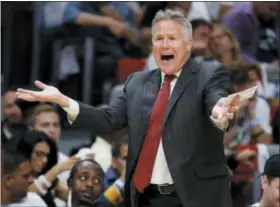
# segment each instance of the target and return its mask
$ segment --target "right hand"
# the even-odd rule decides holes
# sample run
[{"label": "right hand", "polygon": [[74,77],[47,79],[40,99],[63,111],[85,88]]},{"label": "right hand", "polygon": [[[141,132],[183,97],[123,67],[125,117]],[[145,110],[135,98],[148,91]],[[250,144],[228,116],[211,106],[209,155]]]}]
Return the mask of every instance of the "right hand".
[{"label": "right hand", "polygon": [[117,37],[121,37],[123,32],[127,25],[125,25],[127,24],[116,20],[113,20],[115,19],[109,17],[108,22],[108,29]]},{"label": "right hand", "polygon": [[63,104],[67,106],[66,102],[65,104],[62,103],[62,95],[60,91],[56,88],[52,86],[44,84],[43,82],[39,81],[35,81],[35,85],[39,88],[43,90],[41,91],[36,91],[24,89],[21,88],[17,89],[17,97],[26,101],[33,102],[39,101],[40,102],[49,102],[56,103],[63,106]]},{"label": "right hand", "polygon": [[74,165],[80,160],[78,157],[72,156],[74,157],[72,157],[65,161],[58,164],[59,171],[62,172],[66,171],[71,170]]}]

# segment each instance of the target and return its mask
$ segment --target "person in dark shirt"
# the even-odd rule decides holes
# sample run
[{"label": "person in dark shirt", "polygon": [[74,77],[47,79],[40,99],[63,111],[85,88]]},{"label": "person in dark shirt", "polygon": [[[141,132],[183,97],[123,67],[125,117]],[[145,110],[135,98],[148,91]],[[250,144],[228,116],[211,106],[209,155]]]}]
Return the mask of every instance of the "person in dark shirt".
[{"label": "person in dark shirt", "polygon": [[74,165],[70,173],[70,176],[68,180],[69,193],[67,206],[70,207],[110,207],[114,205],[106,202],[101,199],[104,189],[104,182],[103,182],[105,175],[100,165],[95,161],[90,159],[86,159],[78,162]]}]

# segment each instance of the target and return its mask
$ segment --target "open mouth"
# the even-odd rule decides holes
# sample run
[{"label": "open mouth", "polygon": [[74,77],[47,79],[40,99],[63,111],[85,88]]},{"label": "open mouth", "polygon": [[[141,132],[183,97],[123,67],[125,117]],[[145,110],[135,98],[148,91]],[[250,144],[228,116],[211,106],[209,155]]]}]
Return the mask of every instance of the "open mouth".
[{"label": "open mouth", "polygon": [[172,54],[164,54],[162,55],[161,56],[161,60],[165,62],[166,61],[170,61],[174,59],[174,55]]}]

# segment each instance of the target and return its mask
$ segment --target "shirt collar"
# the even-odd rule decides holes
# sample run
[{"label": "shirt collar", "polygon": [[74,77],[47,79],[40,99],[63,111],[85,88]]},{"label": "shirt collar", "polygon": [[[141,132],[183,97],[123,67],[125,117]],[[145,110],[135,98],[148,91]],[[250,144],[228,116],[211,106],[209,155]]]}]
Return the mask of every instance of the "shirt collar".
[{"label": "shirt collar", "polygon": [[[161,83],[163,83],[164,79],[165,73],[161,71]],[[179,71],[174,74],[176,77],[177,78],[179,78],[180,74],[181,74],[182,70]]]},{"label": "shirt collar", "polygon": [[108,181],[113,181],[117,179],[118,178],[115,172],[115,171],[112,166],[107,170],[106,175],[106,177]]}]

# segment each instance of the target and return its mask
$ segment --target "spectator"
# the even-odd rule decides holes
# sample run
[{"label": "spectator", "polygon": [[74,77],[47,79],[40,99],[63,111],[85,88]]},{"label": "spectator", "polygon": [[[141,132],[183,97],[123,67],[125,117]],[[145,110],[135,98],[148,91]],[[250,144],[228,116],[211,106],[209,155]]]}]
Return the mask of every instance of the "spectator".
[{"label": "spectator", "polygon": [[279,65],[280,45],[280,21],[276,19],[277,14],[277,10],[280,11],[279,9],[280,5],[279,2],[250,2],[238,5],[226,14],[223,19],[223,23],[237,38],[241,46],[242,53],[247,60],[256,60],[260,62],[275,63]]},{"label": "spectator", "polygon": [[[47,104],[43,103],[45,104],[40,104],[35,107],[33,112],[29,118],[28,121],[28,128],[31,130],[35,130],[44,132],[47,135],[57,143],[59,142],[61,135],[61,125],[59,115],[57,111],[51,105]],[[68,158],[68,156],[61,152],[58,152],[58,163],[65,162]],[[65,172],[59,175],[59,179],[66,184],[69,176],[69,172]]]},{"label": "spectator", "polygon": [[207,21],[203,19],[197,19],[192,21],[191,20],[191,24],[193,29],[193,41],[192,56],[198,56],[205,57],[207,54],[208,45],[209,41],[212,31],[212,24]]},{"label": "spectator", "polygon": [[279,197],[280,191],[279,193],[280,185],[280,154],[278,154],[270,157],[266,162],[264,170],[261,177],[261,186],[263,191],[262,196],[259,202],[249,206],[250,207],[264,207],[275,206],[275,207],[280,205],[280,195]]},{"label": "spectator", "polygon": [[216,59],[230,69],[231,68],[238,64],[240,60],[240,55],[239,44],[237,40],[233,34],[228,30],[220,24],[214,24],[213,27],[212,35],[209,44],[209,49],[210,55],[211,57]]},{"label": "spectator", "polygon": [[17,96],[16,95],[16,88],[9,88],[5,93],[3,97],[3,102],[2,106],[4,119],[1,124],[1,139],[2,143],[4,143],[12,138],[15,133],[19,133],[25,128],[22,124],[22,112],[18,105],[16,103]]},{"label": "spectator", "polygon": [[107,171],[105,177],[105,186],[106,188],[113,183],[124,174],[126,162],[127,155],[128,149],[128,139],[126,138],[118,138],[112,149],[112,164],[108,170]]},{"label": "spectator", "polygon": [[100,165],[96,162],[92,160],[82,160],[75,164],[72,169],[68,181],[69,193],[67,206],[69,207],[73,206],[74,207],[78,206],[93,207],[108,207],[113,205],[102,202],[101,197],[104,190],[104,185],[103,181],[105,176],[103,171]]},{"label": "spectator", "polygon": [[1,205],[8,207],[28,206],[41,207],[46,207],[46,205],[40,198],[40,197],[33,193],[27,193],[29,185],[32,183],[31,168],[30,164],[27,157],[22,153],[16,150],[16,148],[12,148],[8,149],[2,148],[1,169]]},{"label": "spectator", "polygon": [[[121,17],[115,12],[111,11],[107,13],[102,12],[100,3],[96,2],[69,2],[66,8],[65,13],[64,20],[65,24],[73,24],[79,26],[83,26],[83,32],[91,35],[97,40],[97,44],[105,43],[103,45],[98,46],[97,50],[100,52],[104,51],[106,55],[111,55],[118,58],[123,57],[124,53],[121,47],[118,43],[117,39],[120,37],[124,37],[131,43],[135,45],[139,43],[139,35],[137,31],[129,25],[125,23]],[[93,27],[84,27],[85,26],[95,26]],[[108,32],[107,30],[103,30],[108,28]],[[102,27],[103,29],[99,29]],[[110,34],[108,33],[110,30]]]},{"label": "spectator", "polygon": [[[237,123],[235,127],[225,135],[225,145],[228,150],[232,150],[236,146],[241,144],[260,143],[271,143],[271,136],[272,130],[270,124],[270,109],[268,104],[263,98],[259,98],[257,94],[251,100],[243,102],[240,108],[237,119]],[[247,89],[253,86],[257,83],[249,77],[249,68],[244,67],[244,68],[237,66],[238,69],[232,70],[231,75],[233,86],[234,92],[238,92]],[[236,155],[235,158],[240,161],[244,161],[255,155],[253,152],[248,152],[246,151]]]},{"label": "spectator", "polygon": [[257,64],[248,62],[246,61],[242,61],[234,67],[232,68],[233,70],[237,69],[241,69],[248,70],[248,74],[250,79],[258,85],[258,97],[262,98],[266,100],[267,100],[267,97],[266,90],[262,75],[261,70]]},{"label": "spectator", "polygon": [[19,151],[23,151],[29,157],[35,181],[30,185],[29,190],[38,194],[39,194],[48,206],[56,206],[54,198],[59,198],[66,202],[68,190],[66,184],[57,179],[57,175],[65,171],[70,170],[77,160],[73,158],[57,164],[58,157],[57,159],[58,152],[57,147],[55,142],[42,132],[35,131],[31,131],[24,134],[20,140],[18,146]]}]

